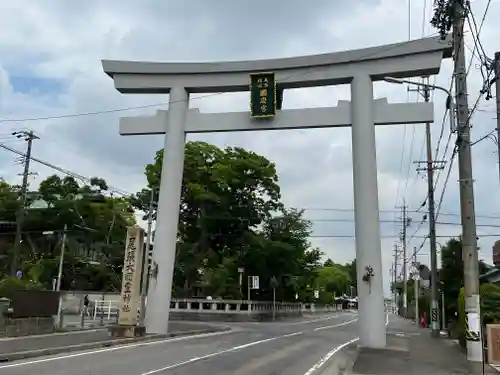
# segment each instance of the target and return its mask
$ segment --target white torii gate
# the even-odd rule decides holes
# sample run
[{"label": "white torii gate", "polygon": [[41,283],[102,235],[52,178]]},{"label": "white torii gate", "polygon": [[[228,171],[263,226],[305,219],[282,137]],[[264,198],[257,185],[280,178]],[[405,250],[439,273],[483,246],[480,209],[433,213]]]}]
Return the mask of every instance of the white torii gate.
[{"label": "white torii gate", "polygon": [[[320,55],[278,59],[234,62],[196,63],[158,63],[102,60],[103,69],[114,81],[116,89],[123,93],[170,93],[169,109],[157,111],[156,116],[122,118],[120,122],[120,135],[166,134],[153,258],[158,265],[157,281],[150,283],[146,316],[147,333],[167,333],[176,244],[184,159],[185,133],[241,131],[352,126],[352,144],[356,249],[361,345],[374,348],[384,348],[386,344],[382,262],[377,179],[375,125],[434,122],[433,105],[429,103],[388,104],[385,99],[373,100],[373,83],[388,76],[402,78],[438,74],[442,59],[451,56],[452,48],[450,43],[435,37],[364,49]],[[271,120],[261,121],[252,119],[248,112],[218,113],[201,113],[195,109],[189,109],[189,93],[237,92],[249,90],[249,74],[258,72],[274,72],[278,90],[351,83],[351,102],[340,101],[337,107],[281,110]],[[362,280],[368,266],[374,271],[369,284]]]}]

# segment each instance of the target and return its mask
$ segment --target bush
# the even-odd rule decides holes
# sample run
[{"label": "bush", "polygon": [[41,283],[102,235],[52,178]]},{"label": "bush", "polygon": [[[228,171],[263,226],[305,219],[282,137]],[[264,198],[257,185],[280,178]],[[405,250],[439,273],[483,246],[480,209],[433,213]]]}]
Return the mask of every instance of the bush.
[{"label": "bush", "polygon": [[[480,288],[481,314],[481,323],[483,327],[487,324],[500,322],[500,288],[493,284],[483,284]],[[461,347],[465,347],[466,343],[465,334],[466,316],[465,291],[463,287],[460,290],[458,302],[458,319],[456,331]]]},{"label": "bush", "polygon": [[8,276],[0,279],[0,298],[4,297],[11,299],[14,291],[21,290],[40,290],[44,289],[43,285],[26,280],[20,279],[14,277]]},{"label": "bush", "polygon": [[491,284],[483,284],[480,288],[481,305],[482,321],[484,327],[486,324],[497,323],[500,321],[500,289],[497,285]]}]

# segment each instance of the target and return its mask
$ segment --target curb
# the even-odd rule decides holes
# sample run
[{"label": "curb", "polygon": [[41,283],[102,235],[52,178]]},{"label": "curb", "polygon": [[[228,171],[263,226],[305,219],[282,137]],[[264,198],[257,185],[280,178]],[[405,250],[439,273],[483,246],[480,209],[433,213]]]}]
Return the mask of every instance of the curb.
[{"label": "curb", "polygon": [[351,375],[352,373],[353,367],[359,353],[359,349],[358,340],[357,340],[339,348],[328,360],[327,360],[323,369],[318,369],[320,370],[316,375]]},{"label": "curb", "polygon": [[343,367],[339,369],[339,374],[342,375],[351,375],[353,374],[353,370],[354,364],[355,364],[359,354],[360,347],[358,344],[353,354],[346,359],[346,361]]},{"label": "curb", "polygon": [[0,363],[10,362],[23,359],[27,359],[36,357],[53,355],[57,354],[74,352],[84,350],[102,348],[106,348],[134,343],[141,342],[146,342],[169,338],[195,335],[222,332],[228,332],[232,330],[230,327],[219,327],[217,328],[211,328],[185,331],[181,331],[164,334],[158,334],[147,336],[131,338],[126,338],[87,343],[64,346],[65,347],[53,347],[13,353],[0,354]]}]

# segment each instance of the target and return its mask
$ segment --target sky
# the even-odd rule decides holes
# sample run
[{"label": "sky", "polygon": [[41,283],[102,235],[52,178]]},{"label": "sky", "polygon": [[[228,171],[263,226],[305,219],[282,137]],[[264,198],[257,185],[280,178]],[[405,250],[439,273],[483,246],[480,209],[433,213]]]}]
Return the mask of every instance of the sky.
[{"label": "sky", "polygon": [[[119,117],[154,114],[157,109],[167,109],[168,95],[122,95],[115,90],[111,79],[102,72],[101,59],[177,62],[245,60],[318,54],[387,44],[436,35],[429,23],[432,12],[432,0],[360,0],[349,2],[318,0],[306,7],[299,1],[230,0],[152,0],[132,1],[90,0],[83,2],[46,0],[13,2],[0,1],[0,142],[23,152],[27,144],[11,135],[13,131],[32,130],[40,139],[34,141],[33,156],[80,175],[103,177],[111,186],[133,193],[145,186],[144,167],[163,144],[163,136],[120,137],[118,131]],[[189,135],[188,140],[202,140],[221,146],[239,146],[255,151],[276,163],[284,202],[287,206],[305,209],[305,217],[313,221],[312,245],[320,247],[326,256],[342,264],[355,258],[351,143],[350,128],[262,132]],[[423,214],[417,211],[426,198],[427,181],[414,162],[424,160],[424,124],[381,127],[376,128],[379,197],[385,290],[388,294],[393,251],[402,227],[400,206],[406,203],[412,223],[408,230],[408,254],[419,248],[428,231],[427,221],[420,225]],[[480,257],[491,264],[491,246],[500,234],[500,194],[497,145],[488,138],[473,145],[473,170]],[[439,246],[460,233],[458,173],[454,162],[440,207],[437,231]],[[343,86],[289,90],[285,94],[284,109],[333,106],[340,100],[350,100],[349,86]],[[204,112],[246,111],[248,107],[248,93],[235,93],[192,99],[190,106]],[[451,135],[451,146],[445,147],[450,134],[447,123],[442,127],[445,97],[437,90],[433,95],[436,119],[432,125],[433,151],[439,146],[438,160],[449,161],[455,136]],[[496,128],[494,99],[480,101],[471,120],[473,141]],[[500,0],[491,0],[479,38],[487,56],[493,59],[498,33],[494,23],[500,14]],[[418,93],[407,91],[407,86],[378,82],[374,85],[375,97],[387,97],[390,102],[422,101]],[[9,182],[20,183],[21,166],[13,152],[0,151],[0,176]],[[476,53],[468,76],[469,106],[473,106],[483,82]],[[443,61],[441,73],[430,81],[449,89],[451,75],[451,61]],[[39,173],[29,179],[33,186],[55,171],[34,162],[30,171]],[[477,23],[481,22],[488,0],[475,0],[470,3]],[[447,165],[439,174],[435,200],[440,201],[447,170]],[[417,255],[418,261],[429,264],[429,251],[427,241]],[[468,30],[466,40],[468,61],[475,44]],[[139,109],[117,110],[157,103],[161,105]]]}]

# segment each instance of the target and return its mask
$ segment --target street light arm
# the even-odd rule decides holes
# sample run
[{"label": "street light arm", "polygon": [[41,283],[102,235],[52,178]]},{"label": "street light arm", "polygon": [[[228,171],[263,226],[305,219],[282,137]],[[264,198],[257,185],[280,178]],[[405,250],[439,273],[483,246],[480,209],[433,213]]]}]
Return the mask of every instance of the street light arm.
[{"label": "street light arm", "polygon": [[439,90],[447,94],[447,99],[446,106],[450,113],[450,129],[453,133],[456,131],[455,120],[455,105],[452,93],[447,89],[443,87],[426,83],[421,82],[417,82],[409,80],[396,78],[392,77],[384,77],[384,81],[389,83],[404,84],[404,83],[416,86],[423,87],[431,88]]},{"label": "street light arm", "polygon": [[389,83],[404,84],[404,83],[417,86],[423,87],[427,87],[439,90],[445,92],[448,96],[452,98],[453,97],[450,91],[447,89],[443,87],[431,84],[424,83],[412,81],[410,80],[402,79],[391,77],[384,77],[384,79],[383,80]]}]

